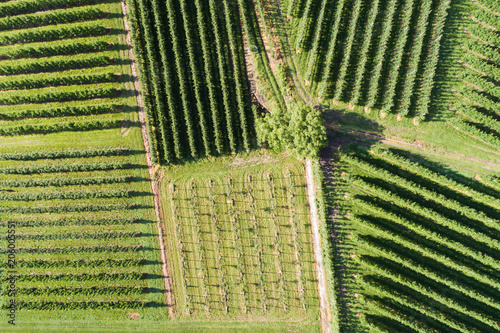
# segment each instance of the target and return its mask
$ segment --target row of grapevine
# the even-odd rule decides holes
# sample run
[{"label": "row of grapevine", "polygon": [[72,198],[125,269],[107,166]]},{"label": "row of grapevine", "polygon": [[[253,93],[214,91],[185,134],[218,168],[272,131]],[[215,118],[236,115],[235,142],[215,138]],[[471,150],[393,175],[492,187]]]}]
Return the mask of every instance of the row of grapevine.
[{"label": "row of grapevine", "polygon": [[[48,254],[53,254],[84,253],[88,252],[95,253],[105,253],[128,252],[135,252],[142,251],[143,247],[140,245],[100,245],[98,246],[89,246],[67,247],[16,247],[16,253],[20,254],[29,253],[34,253],[39,254],[43,253]],[[9,249],[0,249],[0,253],[4,254],[8,253]],[[54,276],[54,281],[56,281],[57,276]],[[27,281],[33,281],[28,278]],[[22,279],[18,279],[18,281],[23,281]],[[34,277],[34,275],[31,275],[30,278]],[[66,277],[68,276],[64,275]]]},{"label": "row of grapevine", "polygon": [[8,220],[0,222],[0,227],[5,227],[9,224],[14,225],[17,227],[36,227],[59,226],[82,226],[89,225],[87,226],[98,225],[131,225],[135,223],[141,223],[141,220],[134,219],[130,218],[112,218],[90,219],[72,219],[60,218],[62,219],[46,220],[35,220],[37,221],[29,220],[30,221],[22,220]]},{"label": "row of grapevine", "polygon": [[[59,101],[78,100],[83,100],[101,98],[108,98],[118,96],[121,94],[121,90],[114,87],[108,87],[104,88],[96,88],[84,90],[65,91],[53,92],[46,92],[30,94],[12,94],[0,100],[0,105],[32,104],[35,103],[43,103]],[[31,126],[30,124],[25,126]]]},{"label": "row of grapevine", "polygon": [[382,32],[380,40],[376,54],[374,60],[375,65],[370,81],[368,92],[367,105],[366,103],[367,108],[373,108],[375,105],[379,97],[379,92],[380,82],[383,66],[384,60],[388,46],[389,41],[391,36],[393,26],[393,22],[395,15],[397,7],[397,0],[391,0],[388,6],[383,22],[382,28]]},{"label": "row of grapevine", "polygon": [[47,25],[51,25],[82,21],[90,21],[102,18],[107,14],[98,7],[84,7],[82,8],[78,8],[66,10],[37,13],[20,16],[11,16],[0,19],[0,31],[18,29],[36,27]]},{"label": "row of grapevine", "polygon": [[0,154],[0,160],[11,160],[26,161],[30,160],[51,159],[74,158],[90,157],[101,156],[123,156],[129,154],[129,150],[125,148],[95,148],[97,149],[83,150],[71,150],[63,151],[65,150],[53,151],[32,151],[21,153],[4,153]]},{"label": "row of grapevine", "polygon": [[380,112],[381,115],[389,113],[392,109],[395,102],[396,90],[404,53],[409,33],[410,35],[411,20],[414,8],[414,0],[409,0],[404,3],[403,14],[399,28],[399,32],[395,47],[394,55],[389,72],[388,79],[385,89],[382,108]]},{"label": "row of grapevine", "polygon": [[17,15],[33,13],[41,11],[46,11],[56,9],[73,7],[82,6],[99,3],[104,0],[19,0],[17,1],[12,1],[5,3],[0,3],[0,17],[14,16]]},{"label": "row of grapevine", "polygon": [[[20,282],[37,282],[60,281],[120,281],[140,280],[145,278],[144,273],[134,272],[128,272],[124,273],[101,273],[93,274],[89,273],[73,274],[32,274],[28,275],[22,274],[17,275],[16,280]],[[8,277],[5,274],[0,281],[6,281]]]},{"label": "row of grapevine", "polygon": [[96,185],[111,184],[131,182],[133,179],[133,177],[127,176],[111,176],[107,177],[83,178],[67,178],[45,179],[23,180],[14,180],[0,181],[0,186],[9,187],[33,187],[62,186],[87,185]]},{"label": "row of grapevine", "polygon": [[[98,259],[62,260],[37,259],[31,260],[18,260],[16,264],[20,268],[51,268],[64,267],[73,268],[86,267],[90,268],[105,267],[128,267],[139,266],[144,263],[144,259],[130,258],[125,258],[123,259]],[[0,262],[0,267],[4,268],[8,268],[8,261]]]},{"label": "row of grapevine", "polygon": [[135,194],[133,191],[125,190],[109,190],[107,191],[85,192],[68,191],[66,192],[46,192],[26,193],[4,194],[0,194],[0,200],[7,201],[35,201],[46,200],[83,199],[113,198],[125,197],[129,197]]},{"label": "row of grapevine", "polygon": [[[16,309],[41,310],[51,311],[60,310],[76,310],[97,309],[101,310],[110,309],[141,309],[148,306],[148,302],[144,301],[138,301],[129,300],[125,301],[106,301],[102,302],[96,301],[68,302],[61,302],[41,301],[37,302],[19,301],[16,302]],[[5,304],[2,308],[9,309]]]},{"label": "row of grapevine", "polygon": [[56,233],[34,234],[25,234],[25,233],[17,235],[17,239],[25,241],[26,240],[48,240],[71,239],[105,239],[126,238],[141,237],[143,233],[139,232],[110,231],[105,232],[91,233],[86,232],[78,233]]},{"label": "row of grapevine", "polygon": [[417,73],[419,66],[422,50],[423,52],[424,39],[426,35],[427,26],[429,22],[429,18],[431,11],[432,1],[425,1],[419,14],[418,21],[415,33],[415,36],[412,47],[406,76],[404,80],[401,103],[399,107],[399,114],[402,118],[408,114],[414,91],[415,81],[417,77]]},{"label": "row of grapevine", "polygon": [[310,80],[312,75],[314,75],[316,71],[315,65],[316,63],[316,59],[315,55],[319,52],[321,38],[325,31],[324,31],[326,23],[329,19],[325,17],[327,13],[327,8],[329,4],[329,0],[322,0],[321,8],[320,11],[319,16],[317,20],[315,29],[316,31],[313,41],[309,59],[307,63],[307,69],[305,75],[305,80]]},{"label": "row of grapevine", "polygon": [[59,71],[71,69],[107,66],[114,63],[116,60],[107,56],[99,55],[83,58],[85,59],[55,59],[47,58],[42,61],[32,62],[27,62],[7,64],[0,64],[0,75],[13,75],[33,73],[55,71]]},{"label": "row of grapevine", "polygon": [[35,29],[30,29],[0,34],[0,45],[4,46],[19,43],[39,42],[73,38],[93,36],[97,36],[107,33],[107,28],[93,22],[92,24],[83,24],[70,27],[64,26],[60,26],[45,28],[39,30]]},{"label": "row of grapevine", "polygon": [[[342,96],[346,82],[345,81],[350,61],[351,56],[351,52],[355,38],[357,30],[358,19],[360,15],[362,8],[362,0],[355,0],[354,7],[349,26],[347,35],[345,48],[343,50],[343,56],[340,65],[340,67],[335,87],[334,100],[340,100]],[[323,82],[322,84],[327,84],[327,82]]]},{"label": "row of grapevine", "polygon": [[500,98],[500,86],[489,80],[485,77],[476,73],[470,73],[465,71],[458,74],[459,79],[461,79],[470,84],[478,88],[479,91],[484,92],[488,94],[493,97]]},{"label": "row of grapevine", "polygon": [[378,14],[379,6],[379,0],[377,0],[372,3],[370,8],[368,21],[365,30],[363,38],[363,43],[361,48],[361,52],[359,56],[359,60],[357,65],[354,86],[351,97],[350,104],[354,105],[358,104],[361,92],[361,87],[365,73],[366,65],[368,61],[368,55],[370,47],[372,43],[373,28]]},{"label": "row of grapevine", "polygon": [[[93,287],[85,287],[81,288],[77,287],[56,287],[34,288],[21,288],[17,289],[17,295],[22,296],[74,296],[78,295],[93,296],[105,295],[126,296],[141,294],[148,291],[143,287],[133,287],[113,286],[99,287],[95,286]],[[7,295],[7,290],[3,292]]]},{"label": "row of grapevine", "polygon": [[339,0],[335,9],[335,20],[330,33],[330,37],[328,41],[328,46],[325,58],[326,60],[325,66],[323,71],[322,80],[323,84],[321,85],[322,89],[318,93],[319,98],[322,99],[325,95],[327,88],[327,84],[325,84],[331,80],[333,74],[334,58],[335,52],[338,48],[337,41],[343,17],[344,12],[345,0]]},{"label": "row of grapevine", "polygon": [[116,104],[97,104],[93,105],[73,106],[66,106],[55,108],[44,108],[29,110],[12,111],[7,113],[0,113],[0,119],[13,120],[11,119],[34,118],[61,117],[68,116],[95,115],[115,112],[119,110],[121,106]]},{"label": "row of grapevine", "polygon": [[104,73],[102,74],[94,74],[65,76],[47,77],[48,76],[33,78],[26,78],[1,81],[0,84],[0,90],[7,90],[30,89],[48,86],[61,86],[83,84],[95,84],[100,83],[113,82],[117,80],[118,76],[113,73]]},{"label": "row of grapevine", "polygon": [[442,37],[449,9],[451,5],[451,0],[445,0],[440,3],[437,13],[438,17],[433,30],[433,36],[429,50],[429,52],[425,66],[423,77],[421,92],[418,100],[416,114],[416,118],[420,121],[424,120],[427,114],[431,100],[432,91],[434,86],[434,79],[438,63]]},{"label": "row of grapevine", "polygon": [[10,136],[19,135],[37,134],[44,133],[42,134],[70,131],[89,131],[99,129],[104,129],[117,128],[121,126],[122,120],[119,119],[115,120],[98,120],[56,123],[52,124],[33,125],[29,124],[0,128],[0,135]]},{"label": "row of grapevine", "polygon": [[102,162],[98,163],[92,163],[84,164],[80,163],[72,164],[63,164],[39,165],[19,167],[8,167],[0,168],[0,174],[30,174],[51,173],[70,172],[93,171],[124,169],[132,168],[134,166],[131,164],[126,162],[118,163],[111,163]]}]

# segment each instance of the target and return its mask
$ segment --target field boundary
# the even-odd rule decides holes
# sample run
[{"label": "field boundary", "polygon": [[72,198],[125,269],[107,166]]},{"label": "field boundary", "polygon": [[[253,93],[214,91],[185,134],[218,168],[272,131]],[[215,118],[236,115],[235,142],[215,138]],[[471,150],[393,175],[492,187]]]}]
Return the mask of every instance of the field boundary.
[{"label": "field boundary", "polygon": [[332,332],[330,321],[329,310],[330,306],[328,301],[327,292],[326,274],[323,262],[323,253],[321,245],[317,208],[315,198],[314,183],[311,159],[306,159],[306,172],[307,194],[310,210],[311,223],[313,239],[314,254],[316,265],[316,273],[318,280],[318,288],[320,303],[320,319],[323,332],[328,333]]},{"label": "field boundary", "polygon": [[173,317],[173,303],[172,286],[170,278],[167,268],[167,259],[165,255],[165,250],[162,221],[161,217],[159,199],[159,189],[154,177],[155,171],[151,158],[148,134],[146,128],[144,111],[142,101],[142,97],[137,74],[137,69],[131,41],[131,31],[128,22],[126,18],[127,12],[126,4],[121,0],[121,4],[123,16],[124,28],[126,32],[126,41],[129,51],[128,53],[132,72],[133,85],[136,95],[139,119],[141,126],[141,131],[145,149],[148,168],[154,200],[155,212],[157,220],[158,235],[162,262],[162,272],[165,288],[165,293],[168,311],[170,317]]}]

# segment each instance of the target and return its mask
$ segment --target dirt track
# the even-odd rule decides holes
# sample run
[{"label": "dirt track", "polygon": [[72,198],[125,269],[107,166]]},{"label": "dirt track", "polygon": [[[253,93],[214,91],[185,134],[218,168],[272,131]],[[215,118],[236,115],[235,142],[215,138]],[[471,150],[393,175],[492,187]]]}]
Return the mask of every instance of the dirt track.
[{"label": "dirt track", "polygon": [[319,232],[319,224],[316,205],[313,175],[312,164],[310,159],[306,159],[306,169],[307,191],[308,200],[310,207],[311,221],[313,238],[314,254],[316,265],[316,274],[318,281],[318,287],[320,298],[321,325],[323,332],[330,333],[331,331],[331,320],[329,310],[329,304],[325,271],[323,263],[323,256],[321,244],[321,236]]},{"label": "dirt track", "polygon": [[126,33],[126,41],[128,46],[133,80],[137,101],[139,118],[144,146],[146,151],[146,155],[152,190],[154,198],[154,203],[156,216],[162,264],[162,272],[165,288],[165,293],[169,316],[173,318],[173,297],[170,276],[167,270],[167,262],[165,254],[164,235],[160,211],[158,186],[154,177],[155,170],[151,160],[149,140],[145,122],[145,117],[143,108],[141,92],[137,75],[137,69],[131,43],[131,34],[128,22],[126,18],[127,12],[124,0],[121,0],[121,3],[123,15],[124,26]]}]

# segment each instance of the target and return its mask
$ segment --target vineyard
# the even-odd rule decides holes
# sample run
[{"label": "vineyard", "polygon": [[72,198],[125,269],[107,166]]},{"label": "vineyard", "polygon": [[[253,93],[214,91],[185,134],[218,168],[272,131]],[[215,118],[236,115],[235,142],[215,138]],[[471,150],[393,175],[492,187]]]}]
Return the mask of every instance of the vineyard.
[{"label": "vineyard", "polygon": [[141,82],[144,93],[144,101],[148,116],[147,121],[153,159],[161,164],[170,164],[189,159],[249,149],[256,145],[254,125],[255,111],[251,104],[243,48],[243,39],[240,20],[249,24],[246,20],[246,1],[205,1],[197,0],[192,3],[185,0],[155,0],[151,1],[139,0],[131,0],[129,5],[134,41],[134,49],[138,62]]},{"label": "vineyard", "polygon": [[340,298],[344,324],[353,331],[367,331],[369,326],[383,331],[494,332],[499,331],[500,300],[499,287],[498,256],[500,244],[498,218],[500,210],[500,194],[497,177],[483,175],[472,178],[460,177],[454,172],[430,161],[416,161],[417,156],[402,150],[377,147],[352,146],[337,155],[336,170],[337,187],[332,190],[338,206],[342,207],[338,219],[338,237],[342,239],[342,264],[338,273],[340,282],[348,291]]},{"label": "vineyard", "polygon": [[496,148],[500,147],[500,16],[493,11],[499,8],[493,1],[485,1],[484,4],[475,3],[470,5],[469,14],[464,20],[465,27],[460,40],[460,50],[459,69],[453,73],[458,83],[453,87],[454,101],[448,107],[457,115],[449,120],[449,124],[463,133],[474,137]]},{"label": "vineyard", "polygon": [[451,2],[447,0],[421,1],[417,0],[395,1],[367,1],[324,0],[320,1],[304,0],[287,0],[282,6],[290,26],[291,47],[297,62],[299,74],[313,94],[321,101],[332,98],[335,104],[340,101],[349,103],[350,107],[360,105],[369,110],[373,108],[378,109],[381,117],[391,113],[396,113],[399,119],[410,115],[420,121],[428,115],[435,81],[436,69],[440,55],[441,41]]},{"label": "vineyard", "polygon": [[271,320],[302,318],[296,323],[313,321],[318,313],[317,289],[313,266],[314,265],[303,166],[292,158],[270,160],[264,155],[253,165],[243,161],[242,166],[228,160],[228,164],[209,167],[198,166],[198,171],[171,172],[163,175],[161,193],[164,205],[163,210],[166,222],[167,248],[171,261],[176,299],[176,311],[181,317],[190,315],[202,318],[265,318]]},{"label": "vineyard", "polygon": [[497,0],[85,0],[0,0],[0,312],[0,331],[76,331],[117,332],[130,331],[289,332],[500,332],[500,153],[500,5]]},{"label": "vineyard", "polygon": [[[126,47],[119,1],[68,0],[46,1],[20,0],[0,3],[0,185],[1,279],[0,306],[5,318],[13,297],[11,286],[15,286],[16,324],[29,330],[35,325],[49,325],[54,332],[80,321],[94,327],[105,318],[116,324],[131,319],[127,313],[149,321],[153,316],[167,317],[166,311],[158,310],[165,306],[164,285],[162,277],[156,222],[143,142],[138,125],[137,108]],[[1,330],[9,329],[6,319],[0,323]],[[15,281],[10,276],[9,271],[15,271]]]}]

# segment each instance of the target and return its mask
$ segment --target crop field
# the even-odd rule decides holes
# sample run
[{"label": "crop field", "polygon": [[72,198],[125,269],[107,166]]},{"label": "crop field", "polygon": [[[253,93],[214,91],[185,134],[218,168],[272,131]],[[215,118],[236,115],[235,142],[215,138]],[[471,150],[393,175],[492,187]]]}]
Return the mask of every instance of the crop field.
[{"label": "crop field", "polygon": [[298,64],[299,73],[315,96],[320,100],[332,98],[336,102],[340,101],[347,102],[351,105],[361,105],[368,109],[375,108],[379,110],[381,116],[396,112],[399,118],[411,116],[423,121],[428,114],[444,28],[451,2],[447,0],[424,1],[414,0],[401,1],[391,0],[387,1],[303,0],[289,0],[283,2],[282,10],[290,24],[291,47]]},{"label": "crop field", "polygon": [[[8,311],[9,301],[12,297],[11,284],[16,286],[16,324],[21,329],[44,327],[54,331],[73,326],[97,327],[105,317],[109,324],[129,320],[132,313],[145,320],[166,317],[165,300],[156,223],[143,142],[138,124],[137,107],[132,85],[130,64],[125,52],[126,47],[119,1],[65,0],[38,1],[20,0],[0,3],[0,233],[15,236],[1,239],[1,293],[2,319]],[[9,325],[3,318],[0,324],[2,331]],[[15,281],[10,280],[9,271],[14,271]],[[9,244],[15,245],[15,253],[11,253]]]},{"label": "crop field", "polygon": [[260,332],[500,332],[500,5],[498,0],[134,0],[0,0],[0,313],[0,331],[161,331]]},{"label": "crop field", "polygon": [[251,104],[248,88],[240,20],[247,21],[245,16],[240,17],[240,12],[246,13],[244,1],[220,1],[155,0],[151,1],[133,0],[129,2],[134,34],[134,49],[138,60],[142,86],[145,93],[145,106],[148,112],[148,129],[151,140],[152,158],[162,164],[178,163],[184,160],[252,148],[256,145],[254,125],[254,111]]},{"label": "crop field", "polygon": [[299,324],[309,323],[309,329],[314,330],[314,321],[318,314],[318,301],[311,238],[303,165],[292,158],[263,155],[240,161],[228,157],[224,163],[199,165],[182,170],[174,168],[161,175],[161,191],[166,231],[168,254],[174,274],[175,313],[181,318],[190,315],[196,318],[227,319],[244,319],[254,321],[283,321]]},{"label": "crop field", "polygon": [[339,300],[344,330],[356,332],[372,330],[392,331],[483,332],[495,332],[500,330],[498,319],[500,314],[499,273],[499,236],[500,190],[498,177],[482,175],[471,178],[436,163],[424,160],[406,151],[378,146],[371,147],[351,146],[337,155],[335,164],[337,187],[333,189],[335,205],[339,210],[337,225],[338,248],[342,253],[336,264],[338,278],[344,291]]},{"label": "crop field", "polygon": [[450,119],[449,123],[462,132],[475,137],[484,142],[496,148],[500,147],[500,23],[500,17],[498,13],[498,4],[493,1],[484,1],[480,3],[471,3],[467,8],[468,15],[463,20],[464,30],[460,33],[459,63],[460,68],[453,72],[458,83],[452,88],[454,100],[449,107],[457,116]]}]

